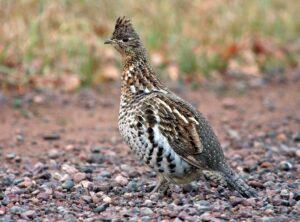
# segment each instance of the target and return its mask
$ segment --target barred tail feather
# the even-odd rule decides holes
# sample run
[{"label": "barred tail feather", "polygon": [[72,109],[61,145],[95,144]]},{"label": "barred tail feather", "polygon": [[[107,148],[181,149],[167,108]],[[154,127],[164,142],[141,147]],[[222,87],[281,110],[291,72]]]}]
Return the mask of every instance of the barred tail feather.
[{"label": "barred tail feather", "polygon": [[246,182],[240,177],[225,163],[223,164],[222,164],[219,170],[220,170],[229,186],[233,187],[236,190],[243,196],[247,198],[252,197],[258,197],[258,195],[255,189],[246,184]]}]

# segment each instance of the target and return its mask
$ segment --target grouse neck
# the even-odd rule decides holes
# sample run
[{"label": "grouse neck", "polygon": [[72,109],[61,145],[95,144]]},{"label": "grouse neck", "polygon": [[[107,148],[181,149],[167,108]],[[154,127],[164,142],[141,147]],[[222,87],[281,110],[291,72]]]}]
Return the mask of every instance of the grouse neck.
[{"label": "grouse neck", "polygon": [[122,93],[125,93],[133,95],[148,94],[154,91],[160,91],[165,88],[160,82],[157,78],[156,75],[149,64],[147,59],[144,57],[137,58],[135,57],[128,57],[125,58],[123,70],[121,80],[122,78],[122,88],[121,86]]}]

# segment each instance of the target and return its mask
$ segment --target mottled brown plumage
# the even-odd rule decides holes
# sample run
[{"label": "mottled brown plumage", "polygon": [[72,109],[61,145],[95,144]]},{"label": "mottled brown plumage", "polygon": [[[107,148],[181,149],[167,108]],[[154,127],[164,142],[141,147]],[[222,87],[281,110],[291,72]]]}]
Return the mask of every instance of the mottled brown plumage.
[{"label": "mottled brown plumage", "polygon": [[255,190],[250,187],[239,177],[235,174],[226,162],[219,142],[211,127],[202,114],[188,103],[177,96],[166,88],[157,78],[149,63],[144,47],[138,35],[135,31],[130,21],[125,18],[118,18],[115,27],[112,37],[104,43],[113,45],[122,56],[123,62],[123,67],[121,89],[121,97],[119,117],[119,126],[120,132],[125,141],[137,156],[158,173],[159,181],[154,191],[156,191],[162,186],[171,183],[182,184],[187,183],[196,179],[202,174],[220,183],[228,184],[238,191],[244,196],[248,197],[253,196],[257,196]]}]

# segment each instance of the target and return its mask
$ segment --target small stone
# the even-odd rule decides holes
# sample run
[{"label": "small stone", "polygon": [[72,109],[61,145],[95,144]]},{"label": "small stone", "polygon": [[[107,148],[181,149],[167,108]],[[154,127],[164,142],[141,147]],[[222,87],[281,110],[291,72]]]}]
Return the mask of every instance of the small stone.
[{"label": "small stone", "polygon": [[226,109],[235,109],[236,107],[236,101],[232,98],[225,98],[222,102],[223,107]]},{"label": "small stone", "polygon": [[153,205],[153,202],[150,200],[148,199],[144,201],[145,206],[150,207],[154,206]]},{"label": "small stone", "polygon": [[178,218],[184,221],[185,221],[185,219],[189,216],[187,212],[184,210],[180,212],[178,216]]},{"label": "small stone", "polygon": [[107,203],[105,203],[101,205],[96,207],[94,210],[94,212],[99,213],[100,213],[106,210],[109,206],[109,204]]},{"label": "small stone", "polygon": [[23,142],[24,140],[24,136],[22,134],[18,134],[16,137],[17,141],[19,142]]},{"label": "small stone", "polygon": [[268,168],[272,167],[272,164],[270,162],[266,162],[266,161],[260,164],[262,165],[259,165],[263,168]]},{"label": "small stone", "polygon": [[65,146],[65,150],[67,151],[71,151],[74,150],[75,146],[71,144],[67,144],[69,145]]},{"label": "small stone", "polygon": [[197,190],[197,187],[192,184],[194,183],[188,183],[190,184],[186,184],[182,186],[182,191],[185,193],[189,193]]},{"label": "small stone", "polygon": [[68,212],[69,211],[62,206],[58,206],[57,209],[59,213],[60,214],[64,214]]},{"label": "small stone", "polygon": [[281,170],[288,171],[292,169],[293,167],[293,166],[290,162],[286,161],[281,161],[279,165],[279,167]]},{"label": "small stone", "polygon": [[6,212],[5,207],[4,206],[0,206],[0,216],[4,215]]},{"label": "small stone", "polygon": [[63,215],[64,221],[70,222],[75,221],[79,221],[77,219],[79,218],[75,218],[77,217],[71,213],[67,212],[69,213],[66,213]]},{"label": "small stone", "polygon": [[248,182],[249,185],[255,188],[264,188],[264,184],[260,183],[262,182],[252,180]]},{"label": "small stone", "polygon": [[69,190],[73,188],[75,184],[74,184],[73,180],[67,180],[62,184],[62,188]]},{"label": "small stone", "polygon": [[82,183],[80,184],[84,187],[82,188],[88,189],[92,189],[93,187],[93,183],[89,181],[85,180],[84,180],[80,182]]},{"label": "small stone", "polygon": [[59,151],[56,149],[52,149],[48,152],[48,156],[52,159],[56,159],[56,158],[60,157],[61,154],[60,151]]},{"label": "small stone", "polygon": [[85,195],[84,194],[81,198],[87,203],[91,203],[92,201],[92,200],[91,196]]},{"label": "small stone", "polygon": [[293,196],[294,200],[299,201],[300,199],[300,191],[296,191]]},{"label": "small stone", "polygon": [[149,216],[153,215],[153,211],[149,208],[147,207],[143,207],[143,209],[142,207],[140,211],[142,216]]},{"label": "small stone", "polygon": [[16,154],[14,153],[8,153],[6,156],[7,159],[11,160],[15,158],[16,156]]},{"label": "small stone", "polygon": [[50,180],[52,176],[51,173],[47,172],[43,172],[45,173],[42,173],[36,176],[35,178],[40,179],[46,180]]},{"label": "small stone", "polygon": [[51,133],[47,134],[44,134],[43,137],[44,140],[59,140],[60,139],[60,135],[57,133]]},{"label": "small stone", "polygon": [[81,171],[85,173],[93,173],[93,168],[89,166],[83,166],[80,168],[80,172]]},{"label": "small stone", "polygon": [[107,182],[104,182],[94,187],[94,191],[96,192],[100,192],[101,191],[106,192],[110,190],[111,188],[111,184]]},{"label": "small stone", "polygon": [[230,199],[230,201],[233,207],[234,207],[238,205],[243,203],[243,198],[235,197],[236,196],[231,196]]},{"label": "small stone", "polygon": [[101,153],[99,152],[103,149],[101,148],[103,147],[95,146],[91,148],[91,152],[94,153]]},{"label": "small stone", "polygon": [[91,190],[90,195],[92,199],[93,203],[97,204],[101,201],[100,200],[95,193],[96,192],[92,192]]},{"label": "small stone", "polygon": [[213,209],[209,206],[203,205],[195,204],[195,208],[196,208],[199,214],[203,214],[205,212],[210,211]]},{"label": "small stone", "polygon": [[282,191],[281,189],[280,196],[285,199],[289,199],[290,194],[288,190],[284,189]]},{"label": "small stone", "polygon": [[75,174],[74,173],[73,178],[76,183],[78,183],[85,179],[86,178],[86,174],[84,173],[79,172]]},{"label": "small stone", "polygon": [[106,196],[103,198],[103,202],[108,203],[108,204],[112,203],[112,199],[108,196]]},{"label": "small stone", "polygon": [[228,129],[227,132],[230,138],[232,139],[236,139],[236,140],[240,139],[240,135],[239,134],[236,130],[230,129]]},{"label": "small stone", "polygon": [[34,183],[30,178],[26,177],[23,179],[25,180],[20,183],[17,185],[21,188],[27,188],[31,187],[35,185],[35,181]]},{"label": "small stone", "polygon": [[117,175],[119,176],[116,176],[115,180],[118,184],[122,186],[126,186],[128,183],[128,179],[125,177],[121,175]]},{"label": "small stone", "polygon": [[294,134],[296,135],[293,136],[293,140],[298,143],[300,142],[300,131]]},{"label": "small stone", "polygon": [[91,153],[87,159],[88,162],[91,163],[95,163],[102,164],[105,160],[103,156],[99,153]]},{"label": "small stone", "polygon": [[199,219],[201,220],[199,221],[209,221],[214,222],[221,221],[216,218],[216,216],[215,218],[211,212],[206,212],[202,214]]},{"label": "small stone", "polygon": [[283,142],[287,140],[287,138],[285,134],[283,133],[279,133],[276,137],[277,140],[281,142]]},{"label": "small stone", "polygon": [[65,164],[62,166],[62,170],[63,170],[69,174],[76,174],[78,171],[75,167],[67,164]]},{"label": "small stone", "polygon": [[273,214],[274,213],[273,209],[266,209],[264,212],[265,215],[269,216]]},{"label": "small stone", "polygon": [[137,192],[138,188],[138,186],[136,182],[134,181],[130,181],[126,187],[129,192]]},{"label": "small stone", "polygon": [[290,206],[290,202],[287,200],[282,200],[281,203],[282,206]]},{"label": "small stone", "polygon": [[24,214],[23,212],[21,216],[25,218],[27,218],[32,219],[36,217],[36,212],[33,210],[27,210],[29,211],[25,211]]},{"label": "small stone", "polygon": [[56,172],[52,175],[53,179],[61,181],[63,180],[61,180],[62,176],[62,175],[57,172]]},{"label": "small stone", "polygon": [[17,206],[13,206],[10,208],[10,212],[13,214],[20,214],[26,211],[25,210],[25,209],[21,207]]},{"label": "small stone", "polygon": [[38,199],[40,200],[44,200],[45,201],[49,200],[49,196],[46,192],[41,192],[43,193],[39,193],[37,196]]},{"label": "small stone", "polygon": [[100,174],[101,177],[111,178],[111,173],[107,171],[102,171]]},{"label": "small stone", "polygon": [[300,149],[296,150],[296,153],[295,153],[298,158],[300,158]]}]

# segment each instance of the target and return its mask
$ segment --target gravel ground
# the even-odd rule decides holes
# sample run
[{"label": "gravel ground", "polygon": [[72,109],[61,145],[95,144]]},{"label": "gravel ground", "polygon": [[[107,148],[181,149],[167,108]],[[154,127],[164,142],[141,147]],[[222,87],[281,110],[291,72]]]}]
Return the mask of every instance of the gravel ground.
[{"label": "gravel ground", "polygon": [[287,221],[297,221],[300,217],[300,162],[300,116],[299,81],[292,81],[288,83],[279,83],[267,85],[254,90],[250,89],[243,96],[229,93],[225,96],[221,96],[213,90],[202,90],[180,93],[185,98],[189,98],[211,121],[221,141],[230,165],[259,192],[259,198],[243,199],[234,191],[221,187],[202,179],[185,186],[172,185],[168,192],[164,195],[158,193],[149,194],[155,183],[155,174],[137,160],[122,141],[117,131],[118,91],[112,87],[110,97],[86,90],[74,95],[58,95],[46,93],[32,93],[22,97],[21,105],[14,108],[8,103],[15,100],[8,98],[3,99],[7,105],[1,105],[0,120],[3,124],[0,127],[0,221],[164,221],[264,221],[268,222]]}]

